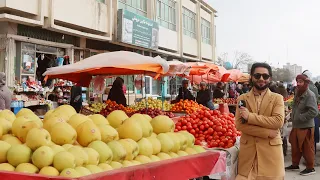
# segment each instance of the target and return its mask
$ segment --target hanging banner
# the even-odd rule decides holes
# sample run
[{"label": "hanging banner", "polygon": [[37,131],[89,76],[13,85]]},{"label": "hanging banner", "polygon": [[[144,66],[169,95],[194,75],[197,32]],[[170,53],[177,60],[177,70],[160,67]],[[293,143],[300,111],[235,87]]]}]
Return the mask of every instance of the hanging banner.
[{"label": "hanging banner", "polygon": [[150,49],[154,49],[154,50],[158,49],[159,39],[159,27],[158,23],[147,18],[131,12],[126,10],[121,9],[119,10],[118,11],[118,33],[117,38],[119,42],[127,43],[130,44]]}]

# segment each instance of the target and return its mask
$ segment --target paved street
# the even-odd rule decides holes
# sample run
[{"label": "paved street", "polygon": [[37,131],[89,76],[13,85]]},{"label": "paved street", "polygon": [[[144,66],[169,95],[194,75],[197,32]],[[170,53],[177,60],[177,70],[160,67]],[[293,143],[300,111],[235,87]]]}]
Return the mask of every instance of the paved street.
[{"label": "paved street", "polygon": [[[315,168],[317,173],[314,175],[307,176],[303,176],[299,175],[299,172],[286,172],[285,180],[319,180],[320,178],[320,166],[319,166]],[[286,157],[285,158],[285,164],[286,166],[291,165],[291,150],[289,146],[288,148],[288,153]],[[320,145],[318,142],[317,146],[317,150],[318,148],[316,159],[318,164],[320,164]],[[302,171],[305,167],[302,163],[303,159],[301,162],[300,168]],[[288,144],[289,145],[290,147],[290,144]]]}]

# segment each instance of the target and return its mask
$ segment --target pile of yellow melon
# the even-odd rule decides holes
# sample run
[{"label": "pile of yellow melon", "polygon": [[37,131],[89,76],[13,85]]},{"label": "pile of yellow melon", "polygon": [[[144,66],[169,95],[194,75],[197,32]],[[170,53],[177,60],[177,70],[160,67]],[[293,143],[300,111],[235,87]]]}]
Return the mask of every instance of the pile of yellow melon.
[{"label": "pile of yellow melon", "polygon": [[63,105],[54,110],[47,112],[43,120],[41,119],[28,109],[23,109],[15,116],[11,111],[5,110],[0,112],[0,170],[21,172],[26,173],[36,173],[48,176],[79,177],[110,170],[115,169],[158,161],[204,152],[205,150],[199,146],[194,146],[194,137],[186,131],[174,133],[175,126],[173,121],[168,116],[158,116],[152,119],[148,115],[136,114],[129,118],[123,111],[118,110],[114,111],[106,118],[99,114],[88,116],[77,114],[75,110],[69,105]]}]

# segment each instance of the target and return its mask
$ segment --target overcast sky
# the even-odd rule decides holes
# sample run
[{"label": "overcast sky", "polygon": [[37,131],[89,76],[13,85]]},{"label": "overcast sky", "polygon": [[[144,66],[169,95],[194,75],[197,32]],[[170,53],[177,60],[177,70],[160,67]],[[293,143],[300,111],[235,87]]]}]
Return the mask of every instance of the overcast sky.
[{"label": "overcast sky", "polygon": [[215,23],[217,30],[216,34],[217,38],[217,56],[227,51],[231,60],[235,51],[240,51],[248,53],[253,57],[255,61],[266,61],[275,66],[281,66],[287,62],[300,65],[305,69],[309,69],[312,72],[313,76],[320,75],[320,14],[319,10],[320,6],[320,0],[206,0],[212,7],[218,11]]}]

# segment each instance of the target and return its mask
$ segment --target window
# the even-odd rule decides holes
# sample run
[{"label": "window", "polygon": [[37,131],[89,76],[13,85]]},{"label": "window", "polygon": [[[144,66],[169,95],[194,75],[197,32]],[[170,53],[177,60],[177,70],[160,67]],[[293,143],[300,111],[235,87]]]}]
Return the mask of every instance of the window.
[{"label": "window", "polygon": [[196,38],[196,14],[188,9],[184,7],[183,8],[183,30],[184,35],[186,35],[193,38]]},{"label": "window", "polygon": [[176,31],[176,2],[172,0],[157,0],[157,22],[162,26],[171,30]]},{"label": "window", "polygon": [[175,77],[177,78],[173,78],[169,80],[169,85],[167,87],[167,92],[168,92],[167,94],[173,95],[177,95],[179,92],[179,88],[182,87],[182,78],[180,77]]},{"label": "window", "polygon": [[210,22],[202,18],[201,19],[201,30],[202,42],[207,44],[211,44],[211,33]]},{"label": "window", "polygon": [[147,15],[147,0],[118,0],[118,9],[124,9],[129,11],[146,17]]}]

